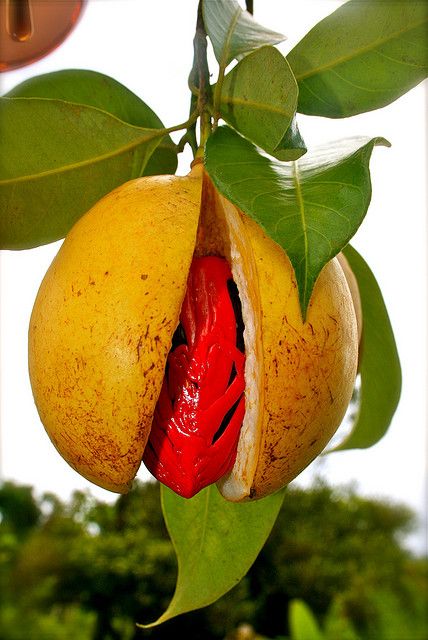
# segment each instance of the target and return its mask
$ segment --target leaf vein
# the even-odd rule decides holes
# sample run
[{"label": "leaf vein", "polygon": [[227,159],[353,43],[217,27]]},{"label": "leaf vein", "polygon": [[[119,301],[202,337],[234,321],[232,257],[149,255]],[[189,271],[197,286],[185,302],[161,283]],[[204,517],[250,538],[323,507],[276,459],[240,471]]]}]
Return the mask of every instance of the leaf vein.
[{"label": "leaf vein", "polygon": [[235,105],[240,106],[244,106],[256,109],[256,110],[265,111],[281,115],[291,119],[293,112],[291,111],[287,111],[278,107],[266,103],[262,103],[233,96],[229,96],[223,95],[221,99],[222,103]]},{"label": "leaf vein", "polygon": [[298,81],[301,81],[330,69],[333,67],[343,64],[352,60],[358,55],[362,55],[377,49],[382,45],[387,44],[395,39],[420,27],[425,25],[426,21],[425,19],[414,24],[407,28],[398,30],[391,33],[386,37],[380,38],[376,41],[371,42],[357,50],[353,50],[349,53],[322,65],[320,65],[301,74],[295,73],[295,76]]},{"label": "leaf vein", "polygon": [[166,135],[163,132],[146,136],[142,136],[135,140],[125,145],[120,146],[116,149],[106,153],[80,161],[65,165],[61,167],[57,167],[41,172],[37,174],[33,174],[0,180],[0,186],[41,179],[53,175],[58,175],[82,168],[89,165],[96,164],[115,157],[122,155],[131,150],[158,137]]},{"label": "leaf vein", "polygon": [[378,50],[374,52],[381,57],[398,65],[403,65],[409,67],[411,67],[417,69],[422,69],[426,67],[423,65],[418,64],[409,62],[401,59],[390,56],[389,56],[381,51]]}]

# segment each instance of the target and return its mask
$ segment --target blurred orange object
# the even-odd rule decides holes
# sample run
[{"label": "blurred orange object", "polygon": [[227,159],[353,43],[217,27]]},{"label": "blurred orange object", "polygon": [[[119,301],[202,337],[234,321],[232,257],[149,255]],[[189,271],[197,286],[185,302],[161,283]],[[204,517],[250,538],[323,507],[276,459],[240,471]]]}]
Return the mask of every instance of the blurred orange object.
[{"label": "blurred orange object", "polygon": [[30,64],[47,55],[63,42],[72,30],[81,14],[87,0],[0,0],[0,72],[12,70]]}]

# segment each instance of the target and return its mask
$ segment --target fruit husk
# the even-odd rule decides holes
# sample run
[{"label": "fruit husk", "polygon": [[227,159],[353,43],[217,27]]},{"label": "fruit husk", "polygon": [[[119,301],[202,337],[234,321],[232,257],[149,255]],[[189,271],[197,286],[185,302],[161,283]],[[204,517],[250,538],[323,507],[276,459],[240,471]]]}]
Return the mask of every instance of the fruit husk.
[{"label": "fruit husk", "polygon": [[266,235],[261,227],[218,193],[205,177],[202,200],[209,202],[209,224],[204,224],[204,212],[200,218],[205,230],[205,245],[212,251],[217,229],[222,229],[222,250],[229,261],[240,296],[245,327],[244,338],[246,353],[246,411],[239,442],[236,461],[233,470],[217,483],[221,493],[229,500],[238,501],[261,498],[274,492],[292,480],[322,451],[341,423],[351,398],[356,376],[358,352],[358,332],[352,297],[344,274],[336,258],[326,265],[317,280],[309,306],[306,321],[302,321],[296,280],[290,261],[281,247]]},{"label": "fruit husk", "polygon": [[67,236],[41,284],[31,318],[29,332],[29,371],[34,396],[41,420],[56,448],[72,467],[89,480],[109,490],[122,493],[128,491],[141,462],[151,426],[153,413],[162,384],[166,360],[184,296],[189,268],[192,259],[199,216],[203,167],[197,165],[187,177],[167,176],[148,177],[128,182],[107,195],[79,220]]}]

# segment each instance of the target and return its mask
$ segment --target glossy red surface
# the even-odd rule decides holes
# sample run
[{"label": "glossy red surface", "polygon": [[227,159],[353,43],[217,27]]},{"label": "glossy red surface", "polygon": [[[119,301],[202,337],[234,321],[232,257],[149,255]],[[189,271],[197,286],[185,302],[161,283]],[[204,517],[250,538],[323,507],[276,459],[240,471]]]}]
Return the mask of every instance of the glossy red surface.
[{"label": "glossy red surface", "polygon": [[161,392],[157,405],[149,441],[144,454],[144,463],[155,477],[183,497],[190,498],[203,488],[215,482],[232,468],[234,461],[245,408],[244,391],[245,387],[244,372],[245,356],[243,352],[242,325],[239,300],[228,263],[225,259],[211,256],[193,259],[188,280],[187,289],[181,312],[179,326],[174,336]]}]

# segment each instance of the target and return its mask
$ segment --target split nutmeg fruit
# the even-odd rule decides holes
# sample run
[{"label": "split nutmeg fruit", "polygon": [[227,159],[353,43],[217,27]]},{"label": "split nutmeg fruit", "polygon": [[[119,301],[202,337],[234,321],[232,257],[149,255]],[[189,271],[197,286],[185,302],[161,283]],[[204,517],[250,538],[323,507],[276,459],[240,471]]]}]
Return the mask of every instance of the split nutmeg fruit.
[{"label": "split nutmeg fruit", "polygon": [[352,394],[357,370],[358,350],[357,318],[350,289],[339,261],[333,258],[323,269],[315,285],[305,323],[302,319],[294,273],[286,253],[251,219],[217,192],[200,164],[196,163],[188,176],[153,176],[130,181],[104,197],[73,226],[42,282],[31,317],[29,337],[29,372],[39,415],[54,445],[71,466],[94,483],[115,492],[127,492],[143,460],[154,476],[186,498],[215,481],[224,498],[235,501],[264,497],[290,482],[323,450],[343,419]]}]

